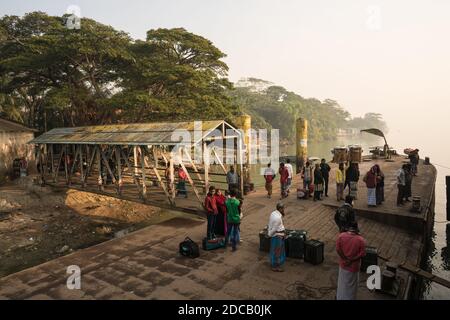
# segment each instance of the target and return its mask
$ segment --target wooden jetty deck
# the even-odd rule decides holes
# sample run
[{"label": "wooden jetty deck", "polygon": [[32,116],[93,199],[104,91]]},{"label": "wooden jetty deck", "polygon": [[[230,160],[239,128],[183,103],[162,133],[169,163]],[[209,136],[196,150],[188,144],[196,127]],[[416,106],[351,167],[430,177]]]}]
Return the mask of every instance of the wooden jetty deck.
[{"label": "wooden jetty deck", "polygon": [[[241,227],[242,242],[235,253],[226,248],[208,252],[202,250],[199,258],[192,260],[178,256],[178,245],[187,235],[199,243],[204,236],[206,228],[205,219],[189,215],[145,228],[125,236],[68,255],[0,279],[0,299],[335,299],[338,269],[338,258],[335,252],[336,227],[334,223],[334,206],[338,204],[335,199],[334,178],[332,173],[330,184],[330,198],[324,201],[298,200],[293,194],[283,201],[288,205],[284,221],[286,228],[307,230],[309,238],[325,241],[325,262],[315,266],[296,259],[287,259],[284,273],[275,273],[270,270],[268,255],[259,251],[259,231],[267,224],[270,213],[278,200],[277,195],[268,200],[262,188],[247,196],[244,203],[244,217]],[[355,206],[358,210],[358,220],[362,235],[367,239],[367,245],[377,247],[382,255],[400,263],[406,262],[418,267],[422,259],[424,234],[406,225],[402,225],[394,218],[401,217],[428,220],[429,216],[408,213],[407,207],[399,209],[395,206],[396,189],[394,175],[404,159],[397,156],[392,163],[379,161],[386,176],[386,202],[378,208],[366,208],[365,187],[360,185],[360,194]],[[400,290],[396,297],[369,291],[365,286],[367,275],[361,272],[358,299],[406,299],[411,290],[412,277],[405,271],[399,271]],[[418,177],[413,181],[413,194],[421,194],[423,203],[432,202],[435,174],[434,167],[420,164]],[[77,264],[81,269],[81,290],[70,290],[66,288],[66,267]],[[362,174],[374,162],[361,163]],[[300,185],[300,178],[296,175],[293,186]],[[275,182],[273,194],[278,195],[279,187]]]}]

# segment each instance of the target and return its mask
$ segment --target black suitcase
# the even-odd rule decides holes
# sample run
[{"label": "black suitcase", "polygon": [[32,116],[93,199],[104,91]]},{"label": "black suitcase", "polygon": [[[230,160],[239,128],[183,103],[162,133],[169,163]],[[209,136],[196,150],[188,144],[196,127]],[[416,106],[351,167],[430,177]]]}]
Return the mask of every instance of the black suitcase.
[{"label": "black suitcase", "polygon": [[316,265],[322,263],[324,260],[324,243],[318,240],[313,240],[311,239],[304,242],[305,250],[305,256],[304,261]]},{"label": "black suitcase", "polygon": [[192,240],[188,237],[186,237],[184,241],[179,244],[179,253],[183,256],[189,257],[191,258],[195,258],[199,257],[199,246]]},{"label": "black suitcase", "polygon": [[263,252],[270,252],[271,240],[271,239],[268,235],[267,229],[263,229],[265,230],[260,231],[259,236],[260,243],[259,246],[259,250]]},{"label": "black suitcase", "polygon": [[304,244],[306,240],[307,232],[303,230],[286,230],[285,248],[286,252],[286,256],[291,258],[302,259],[304,258]]},{"label": "black suitcase", "polygon": [[373,247],[367,246],[365,251],[366,253],[366,255],[362,258],[360,271],[366,272],[368,266],[373,265],[378,265],[378,251],[376,247]]}]

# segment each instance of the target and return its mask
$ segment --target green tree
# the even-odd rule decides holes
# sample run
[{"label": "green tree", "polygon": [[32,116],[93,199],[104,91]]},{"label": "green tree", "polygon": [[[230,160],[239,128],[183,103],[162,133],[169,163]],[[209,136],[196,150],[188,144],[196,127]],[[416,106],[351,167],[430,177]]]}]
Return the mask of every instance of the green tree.
[{"label": "green tree", "polygon": [[221,60],[226,56],[208,40],[183,29],[160,29],[148,31],[146,41],[135,41],[125,33],[87,18],[81,19],[81,29],[70,29],[65,26],[66,17],[49,16],[41,12],[33,12],[22,17],[5,15],[0,21],[0,69],[2,80],[0,87],[2,112],[13,114],[10,107],[7,112],[6,106],[14,106],[15,111],[19,110],[22,119],[27,125],[44,130],[59,126],[74,126],[126,122],[203,118],[231,118],[237,108],[231,102],[227,91],[233,88],[227,77],[228,66]]},{"label": "green tree", "polygon": [[205,119],[230,118],[236,111],[226,94],[226,90],[232,89],[232,84],[226,79],[228,67],[221,59],[226,56],[208,40],[202,37],[189,32],[181,28],[175,29],[160,29],[147,31],[147,41],[137,41],[130,47],[136,63],[129,65],[123,75],[125,87],[119,100],[122,104],[128,106],[125,110],[125,117],[131,121],[150,119],[191,119],[194,114]]},{"label": "green tree", "polygon": [[362,117],[356,117],[350,120],[349,122],[349,126],[352,127],[360,129],[364,129],[375,128],[379,129],[385,133],[387,133],[388,129],[386,122],[383,119],[382,115],[378,113],[367,113]]},{"label": "green tree", "polygon": [[19,96],[27,112],[27,121],[30,126],[35,126],[42,130],[47,126],[47,114],[51,123],[73,126],[108,122],[112,121],[112,110],[105,101],[111,94],[110,89],[119,82],[115,66],[128,57],[127,48],[130,39],[125,33],[116,31],[112,28],[88,19],[83,19],[81,30],[66,29],[64,17],[52,17],[40,12],[33,12],[22,17],[6,16],[0,20],[0,25],[6,30],[7,40],[2,42],[0,49],[0,66],[11,80],[4,90],[7,94]]},{"label": "green tree", "polygon": [[385,125],[381,115],[373,113],[367,114],[364,119],[352,119],[350,113],[346,110],[336,101],[331,99],[327,99],[323,101],[313,98],[306,99],[296,93],[291,92],[280,86],[273,85],[268,87],[264,90],[256,90],[256,88],[262,88],[261,84],[269,85],[270,83],[266,81],[258,79],[249,78],[244,81],[239,81],[238,85],[245,85],[230,92],[230,96],[235,104],[239,107],[241,111],[247,113],[252,116],[253,123],[255,127],[266,128],[275,128],[280,129],[280,134],[281,138],[291,141],[295,140],[295,120],[300,117],[306,118],[309,122],[309,136],[311,140],[326,140],[335,138],[338,129],[351,127],[361,122],[375,124],[379,126]]}]

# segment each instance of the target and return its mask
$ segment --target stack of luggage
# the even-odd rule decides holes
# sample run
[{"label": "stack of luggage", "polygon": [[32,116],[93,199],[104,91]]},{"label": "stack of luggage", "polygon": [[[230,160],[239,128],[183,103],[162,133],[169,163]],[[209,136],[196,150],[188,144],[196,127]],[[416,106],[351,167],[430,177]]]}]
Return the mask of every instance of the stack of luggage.
[{"label": "stack of luggage", "polygon": [[288,230],[287,228],[286,233],[285,245],[286,255],[287,257],[299,259],[303,259],[304,255],[304,242],[306,241],[307,233],[306,231],[302,230]]}]

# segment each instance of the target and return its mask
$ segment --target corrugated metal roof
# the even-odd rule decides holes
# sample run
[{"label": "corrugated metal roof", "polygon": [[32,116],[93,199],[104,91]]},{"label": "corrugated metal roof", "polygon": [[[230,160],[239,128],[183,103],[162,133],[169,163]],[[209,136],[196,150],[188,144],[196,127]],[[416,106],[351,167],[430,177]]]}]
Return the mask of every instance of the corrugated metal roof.
[{"label": "corrugated metal roof", "polygon": [[0,132],[37,132],[37,130],[29,128],[21,124],[4,119],[0,118]]},{"label": "corrugated metal roof", "polygon": [[[182,140],[176,136],[172,138],[173,134],[178,130],[194,131],[194,120],[187,122],[164,122],[150,123],[110,125],[64,128],[55,128],[30,141],[29,143],[40,144],[91,144],[146,145],[173,145]],[[202,129],[203,133],[202,138],[206,136],[224,123],[228,127],[235,129],[223,120],[217,120],[213,121],[202,121]]]}]

